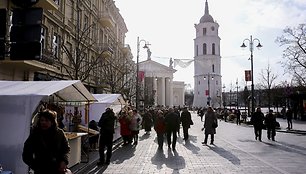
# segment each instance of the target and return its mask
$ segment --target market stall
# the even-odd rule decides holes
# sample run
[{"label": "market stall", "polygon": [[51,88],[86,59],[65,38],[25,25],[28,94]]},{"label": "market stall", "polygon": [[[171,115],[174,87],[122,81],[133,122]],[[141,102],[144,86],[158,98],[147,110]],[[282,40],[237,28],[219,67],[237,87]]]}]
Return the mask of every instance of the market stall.
[{"label": "market stall", "polygon": [[[115,114],[117,115],[126,104],[126,103],[121,95],[122,94],[93,94],[93,95],[97,100],[98,101],[91,104],[89,109],[89,113],[91,116],[90,120],[94,120],[98,122],[103,112],[104,113],[107,107],[108,108],[112,108]],[[117,120],[117,122],[115,124],[115,128],[114,141],[121,137],[120,132],[120,125]]]},{"label": "market stall", "polygon": [[41,101],[48,102],[88,102],[96,101],[96,100],[80,81],[72,80],[74,81],[0,81],[0,140],[0,162],[4,167],[6,169],[18,174],[19,173],[27,173],[28,167],[22,162],[22,155],[23,145],[30,132],[31,121],[34,113],[36,112]]}]

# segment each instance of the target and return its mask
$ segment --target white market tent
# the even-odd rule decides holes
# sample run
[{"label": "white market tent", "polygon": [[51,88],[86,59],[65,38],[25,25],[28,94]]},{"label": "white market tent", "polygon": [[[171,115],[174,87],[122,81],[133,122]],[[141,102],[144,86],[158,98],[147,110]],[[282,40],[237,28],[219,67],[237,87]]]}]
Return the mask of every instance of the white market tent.
[{"label": "white market tent", "polygon": [[27,173],[28,167],[22,162],[22,155],[23,145],[30,132],[31,121],[33,113],[36,109],[41,101],[48,101],[51,97],[53,101],[62,102],[91,102],[96,100],[80,81],[73,80],[71,81],[0,81],[0,158],[0,162],[5,170],[9,170],[15,173]]},{"label": "white market tent", "polygon": [[98,101],[91,104],[89,109],[89,113],[91,117],[91,120],[94,120],[98,122],[102,114],[103,113],[104,113],[107,107],[112,108],[115,113],[119,113],[122,108],[126,105],[126,103],[121,95],[122,94],[93,94],[93,95]]}]

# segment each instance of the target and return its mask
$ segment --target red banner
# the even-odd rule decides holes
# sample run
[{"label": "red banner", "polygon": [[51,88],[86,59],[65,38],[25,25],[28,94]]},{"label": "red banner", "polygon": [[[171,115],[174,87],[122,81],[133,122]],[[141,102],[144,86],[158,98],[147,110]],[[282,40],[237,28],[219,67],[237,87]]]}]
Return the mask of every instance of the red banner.
[{"label": "red banner", "polygon": [[141,83],[142,82],[145,76],[145,72],[143,71],[139,71],[138,74],[138,79]]},{"label": "red banner", "polygon": [[209,96],[209,90],[205,90],[206,97],[207,96]]},{"label": "red banner", "polygon": [[251,75],[251,70],[245,70],[245,81],[251,81],[252,77],[251,79],[252,76]]}]

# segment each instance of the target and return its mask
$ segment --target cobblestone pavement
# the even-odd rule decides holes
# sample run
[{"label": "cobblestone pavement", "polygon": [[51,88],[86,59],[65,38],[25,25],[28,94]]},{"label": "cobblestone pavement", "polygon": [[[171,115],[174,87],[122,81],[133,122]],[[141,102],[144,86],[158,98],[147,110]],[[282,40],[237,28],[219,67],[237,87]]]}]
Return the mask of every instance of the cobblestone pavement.
[{"label": "cobblestone pavement", "polygon": [[263,130],[263,141],[261,142],[255,140],[252,126],[238,125],[229,122],[219,121],[219,125],[215,139],[215,145],[202,145],[203,137],[203,133],[201,130],[203,123],[196,114],[192,114],[194,125],[189,129],[190,137],[188,141],[184,141],[182,135],[182,129],[177,144],[176,151],[169,149],[165,143],[162,151],[158,150],[156,135],[153,129],[150,135],[146,135],[142,130],[140,134],[139,142],[137,146],[119,146],[113,153],[110,165],[100,167],[93,165],[84,173],[131,174],[141,173],[142,174],[150,174],[154,173],[163,174],[218,174],[256,174],[260,173],[267,174],[306,174],[306,140],[305,135],[282,133],[277,131],[276,141],[274,142],[267,139],[265,130]]}]

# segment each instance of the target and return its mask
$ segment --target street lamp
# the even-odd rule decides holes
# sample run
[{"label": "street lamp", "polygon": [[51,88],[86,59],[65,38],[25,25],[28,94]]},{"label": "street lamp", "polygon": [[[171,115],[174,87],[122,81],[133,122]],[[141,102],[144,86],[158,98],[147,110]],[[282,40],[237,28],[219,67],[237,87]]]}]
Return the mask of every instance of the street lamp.
[{"label": "street lamp", "polygon": [[[207,80],[208,84],[208,94],[207,101],[207,105],[210,106],[211,97],[210,93],[210,78],[211,78],[211,80],[214,80],[214,77],[213,76],[211,77],[209,77],[213,74],[208,73],[207,76],[208,76]],[[206,76],[204,76],[204,80],[206,80]]]},{"label": "street lamp", "polygon": [[139,58],[140,44],[141,42],[145,42],[143,43],[145,44],[143,48],[147,49],[149,48],[148,45],[151,45],[146,41],[142,39],[140,41],[138,36],[137,38],[137,55],[136,70],[136,109],[139,110]]},{"label": "street lamp", "polygon": [[240,46],[243,48],[247,47],[244,42],[247,41],[249,41],[249,49],[251,53],[251,58],[250,56],[251,62],[251,95],[252,105],[251,113],[253,116],[253,114],[255,111],[254,103],[255,105],[254,96],[254,86],[253,69],[253,58],[254,42],[257,41],[258,43],[257,48],[261,48],[263,46],[260,44],[260,40],[256,38],[253,39],[251,34],[250,39],[247,38],[243,40],[243,44]]}]

